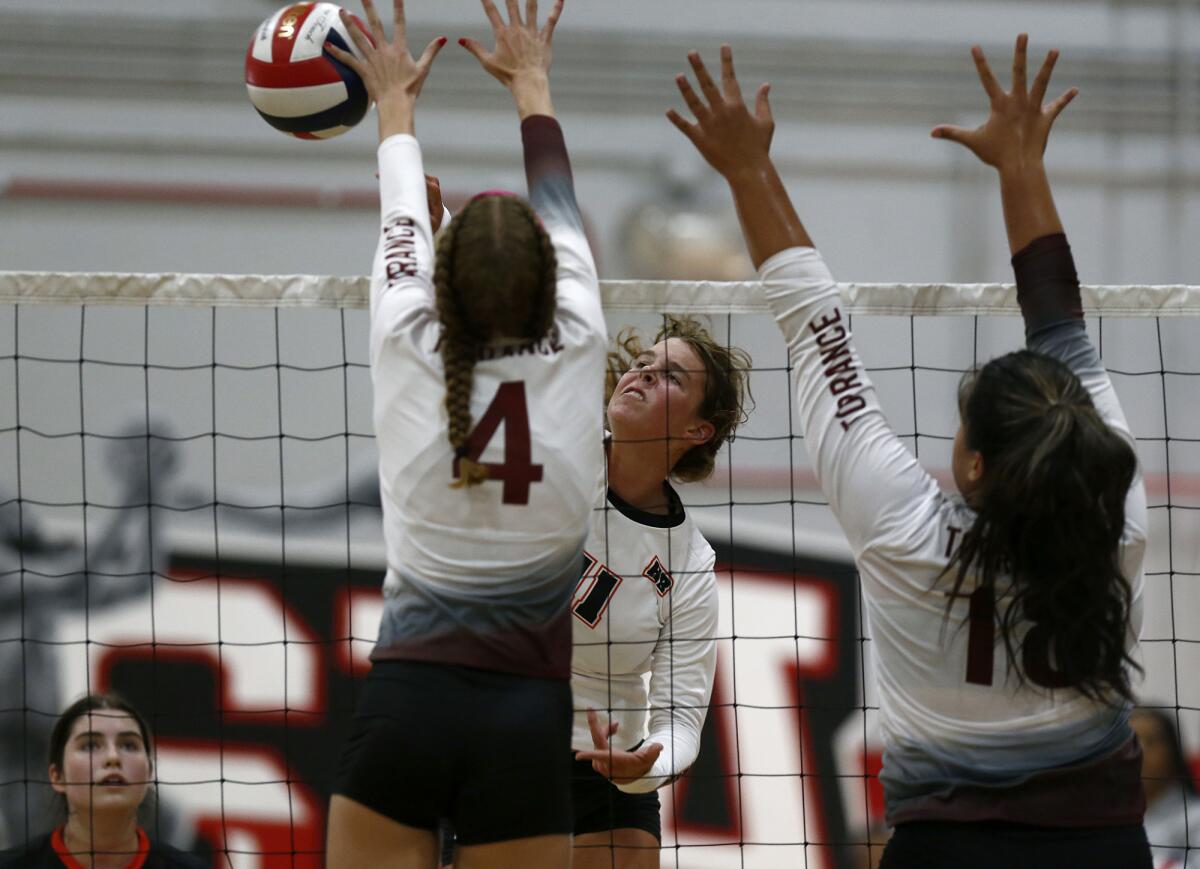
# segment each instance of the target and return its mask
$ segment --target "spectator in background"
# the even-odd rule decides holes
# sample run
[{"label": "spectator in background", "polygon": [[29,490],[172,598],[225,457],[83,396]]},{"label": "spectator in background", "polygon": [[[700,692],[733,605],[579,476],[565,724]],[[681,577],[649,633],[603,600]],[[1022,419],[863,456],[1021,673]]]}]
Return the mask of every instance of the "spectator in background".
[{"label": "spectator in background", "polygon": [[74,702],[58,718],[50,738],[48,773],[51,786],[61,799],[65,820],[50,833],[33,839],[14,850],[0,853],[0,866],[4,869],[94,869],[206,869],[204,860],[152,839],[143,828],[142,820],[154,778],[153,738],[143,716],[130,704],[114,694],[90,694]]},{"label": "spectator in background", "polygon": [[1154,859],[1155,869],[1200,869],[1200,799],[1183,751],[1174,717],[1162,708],[1142,707],[1132,712],[1131,723],[1141,744],[1143,753],[1142,780],[1146,795],[1147,807],[1144,824]]}]

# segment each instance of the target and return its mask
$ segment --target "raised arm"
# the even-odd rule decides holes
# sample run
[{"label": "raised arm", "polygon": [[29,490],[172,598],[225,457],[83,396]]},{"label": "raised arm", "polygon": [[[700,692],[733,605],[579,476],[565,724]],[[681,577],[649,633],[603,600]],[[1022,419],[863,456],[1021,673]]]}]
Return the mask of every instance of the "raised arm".
[{"label": "raised arm", "polygon": [[[1043,158],[1053,122],[1079,91],[1072,87],[1048,104],[1043,104],[1058,53],[1050,50],[1030,89],[1026,87],[1027,34],[1018,35],[1014,52],[1012,89],[1006,93],[997,81],[979,45],[971,48],[978,74],[989,101],[989,117],[975,130],[951,126],[937,126],[931,134],[966,145],[982,162],[998,170],[1006,228],[1029,349],[1054,357],[1068,365],[1084,385],[1105,422],[1113,429],[1134,440],[1110,379],[1086,333],[1076,267],[1054,202]],[[1140,469],[1126,501],[1126,528],[1129,541],[1144,544],[1147,525],[1145,493]],[[1135,585],[1135,599],[1141,587]]]},{"label": "raised arm", "polygon": [[359,74],[377,107],[379,123],[378,174],[380,185],[381,231],[372,271],[370,307],[372,320],[372,357],[373,361],[384,337],[406,332],[414,318],[432,305],[433,234],[429,204],[429,182],[424,172],[420,147],[414,136],[414,107],[435,57],[447,40],[442,36],[430,42],[419,59],[414,59],[407,48],[406,25],[403,0],[393,0],[394,36],[390,42],[372,0],[362,0],[370,34],[370,39],[343,9],[341,15],[363,59],[330,44],[325,49]]},{"label": "raised arm", "polygon": [[676,82],[696,120],[693,124],[672,110],[668,116],[730,185],[749,250],[764,283],[767,300],[788,345],[789,358],[795,371],[797,414],[816,476],[856,556],[886,538],[918,541],[932,526],[929,519],[937,505],[938,488],[891,429],[881,411],[875,391],[856,352],[836,284],[799,219],[768,154],[774,127],[765,85],[759,89],[753,114],[745,105],[735,76],[730,46],[722,46],[722,85],[718,89],[695,51],[689,56],[703,99],[682,76]]},{"label": "raised arm", "polygon": [[476,57],[485,70],[507,88],[513,96],[521,121],[534,115],[555,116],[550,94],[549,73],[552,61],[552,37],[563,7],[563,0],[556,0],[543,26],[538,27],[538,0],[527,0],[525,14],[522,18],[517,0],[508,0],[509,21],[506,23],[492,0],[481,0],[495,37],[495,46],[490,52],[475,39],[461,38],[458,43]]},{"label": "raised arm", "polygon": [[508,19],[507,23],[492,0],[480,0],[493,30],[494,46],[490,51],[474,39],[459,39],[460,44],[480,61],[482,68],[507,88],[513,97],[521,122],[521,131],[529,199],[550,237],[556,252],[559,312],[573,312],[589,323],[591,332],[601,328],[602,316],[598,304],[598,277],[575,194],[572,172],[563,133],[554,115],[550,84],[554,33],[563,9],[563,0],[555,0],[544,23],[539,24],[538,0],[526,0],[523,15],[517,0],[507,2]]},{"label": "raised arm", "polygon": [[388,42],[382,22],[372,0],[362,0],[370,32],[370,39],[357,25],[346,10],[342,9],[340,13],[349,33],[363,56],[362,61],[349,52],[327,43],[325,49],[358,73],[377,107],[380,142],[396,134],[414,135],[415,104],[437,54],[447,41],[445,37],[439,37],[428,44],[419,59],[414,59],[408,49],[404,5],[403,0],[393,0],[394,37]]},{"label": "raised arm", "polygon": [[972,150],[980,160],[998,170],[1006,226],[1011,253],[1015,255],[1038,238],[1064,232],[1054,203],[1043,159],[1051,127],[1058,116],[1077,94],[1077,89],[1071,88],[1048,105],[1043,103],[1058,53],[1055,49],[1049,52],[1031,88],[1026,84],[1027,34],[1019,34],[1014,54],[1012,90],[1005,92],[994,75],[980,46],[972,46],[972,56],[990,104],[989,117],[975,130],[943,124],[933,129],[932,136],[958,142]]},{"label": "raised arm", "polygon": [[780,251],[795,247],[814,247],[768,154],[774,131],[774,122],[769,103],[769,84],[761,84],[756,96],[753,114],[744,102],[734,71],[731,46],[721,46],[722,87],[716,86],[697,52],[691,51],[688,56],[704,98],[698,96],[685,75],[677,76],[676,83],[696,122],[689,122],[672,108],[666,116],[693,144],[710,165],[725,178],[730,187],[749,252],[755,268]]}]

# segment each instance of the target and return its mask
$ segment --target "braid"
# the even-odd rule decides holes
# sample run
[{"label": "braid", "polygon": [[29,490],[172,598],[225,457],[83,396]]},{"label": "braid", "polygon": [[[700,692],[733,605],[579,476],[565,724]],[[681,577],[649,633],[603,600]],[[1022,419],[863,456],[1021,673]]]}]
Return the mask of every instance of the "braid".
[{"label": "braid", "polygon": [[[445,404],[448,414],[448,438],[455,451],[459,473],[459,478],[450,485],[454,488],[476,485],[487,478],[487,467],[466,458],[467,443],[471,429],[470,400],[476,354],[465,327],[460,304],[451,287],[454,253],[461,220],[454,220],[447,229],[438,246],[434,279],[435,298],[443,328],[440,345],[446,388]],[[471,208],[469,203],[463,214]]]},{"label": "braid", "polygon": [[448,438],[455,450],[458,479],[450,485],[457,489],[478,484],[488,478],[488,467],[466,457],[472,425],[470,406],[474,370],[481,346],[499,337],[534,341],[546,335],[554,321],[557,269],[553,245],[532,207],[525,200],[507,196],[484,196],[471,200],[447,229],[439,242],[434,275],[435,300],[442,328],[440,347],[446,386],[445,404],[448,415]]}]

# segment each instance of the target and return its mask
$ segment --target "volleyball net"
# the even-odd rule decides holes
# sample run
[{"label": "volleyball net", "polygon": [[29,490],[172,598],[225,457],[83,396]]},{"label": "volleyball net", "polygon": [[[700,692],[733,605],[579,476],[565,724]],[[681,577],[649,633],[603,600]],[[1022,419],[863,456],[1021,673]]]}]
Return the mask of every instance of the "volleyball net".
[{"label": "volleyball net", "polygon": [[[368,365],[365,279],[300,277],[0,273],[0,746],[0,839],[15,844],[52,824],[45,758],[51,724],[64,705],[85,692],[117,689],[145,712],[156,735],[157,798],[151,819],[165,838],[185,846],[197,843],[222,867],[321,866],[327,795],[381,612],[384,565]],[[605,282],[602,289],[611,335],[630,325],[652,335],[667,312],[705,317],[717,338],[750,351],[756,408],[705,484],[681,487],[684,501],[717,551],[721,606],[717,678],[699,759],[689,774],[663,790],[663,866],[857,867],[883,840],[876,712],[858,584],[849,552],[813,479],[794,414],[786,349],[756,283]],[[1172,714],[1193,757],[1200,745],[1200,651],[1200,342],[1195,340],[1200,287],[1085,287],[1088,327],[1111,374],[1138,443],[1149,490],[1151,534],[1146,563],[1143,700]],[[858,348],[894,429],[948,488],[951,444],[958,424],[955,389],[962,372],[1023,344],[1022,323],[1009,285],[843,285]]]}]

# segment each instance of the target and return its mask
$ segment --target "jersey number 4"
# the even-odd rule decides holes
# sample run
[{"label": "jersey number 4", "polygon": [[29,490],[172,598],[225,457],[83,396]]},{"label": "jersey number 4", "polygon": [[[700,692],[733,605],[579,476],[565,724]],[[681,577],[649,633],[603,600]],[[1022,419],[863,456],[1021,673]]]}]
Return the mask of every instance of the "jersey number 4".
[{"label": "jersey number 4", "polygon": [[[489,479],[503,482],[502,503],[524,505],[529,503],[530,484],[543,480],[543,466],[532,462],[530,427],[524,381],[511,381],[502,383],[492,401],[467,440],[466,458],[477,462],[502,423],[504,424],[504,460],[502,464],[484,463]],[[453,474],[456,479],[460,476],[458,459],[453,465]]]}]

